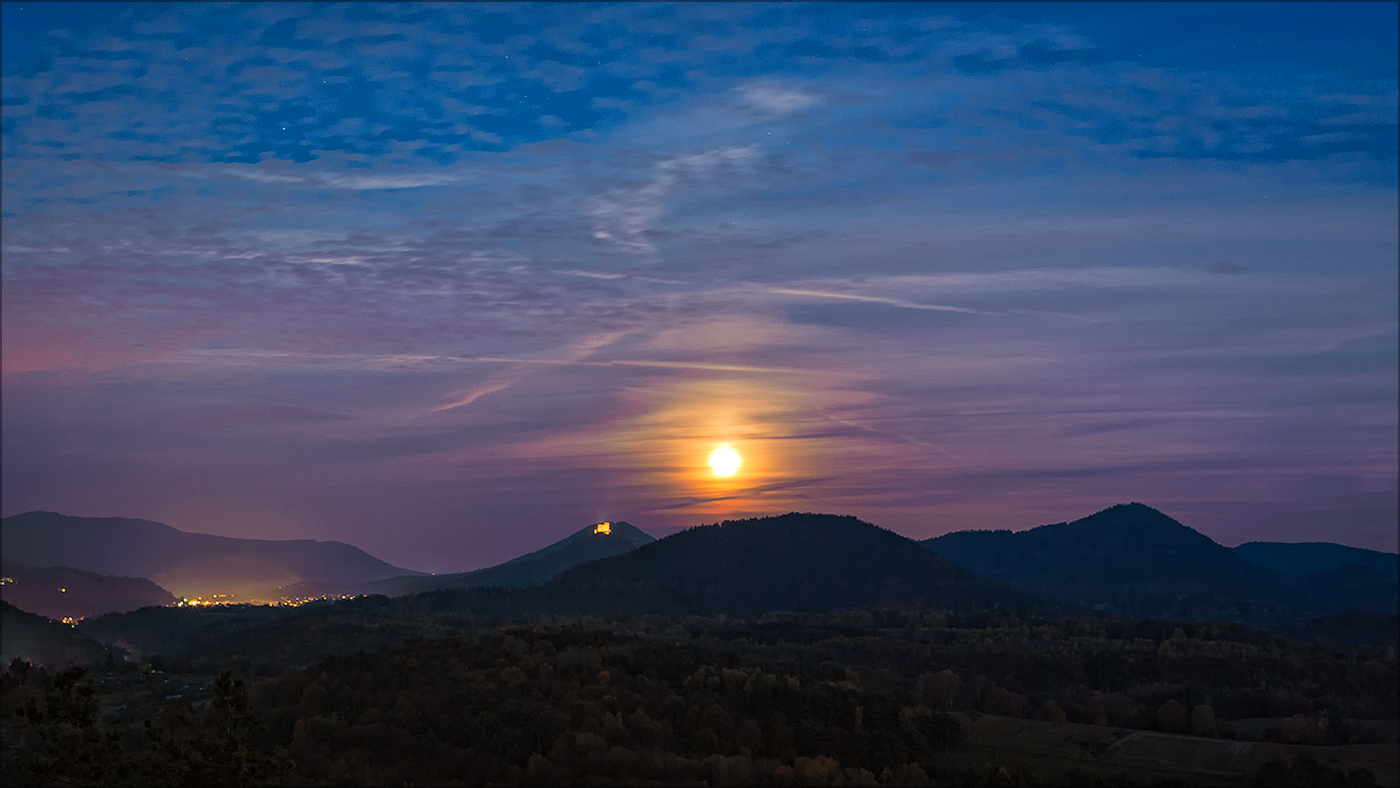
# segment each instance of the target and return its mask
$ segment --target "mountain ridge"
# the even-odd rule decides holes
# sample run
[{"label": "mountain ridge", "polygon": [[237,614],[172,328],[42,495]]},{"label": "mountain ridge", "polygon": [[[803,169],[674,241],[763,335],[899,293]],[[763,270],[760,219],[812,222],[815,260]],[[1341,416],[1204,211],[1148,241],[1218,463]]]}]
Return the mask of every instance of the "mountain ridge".
[{"label": "mountain ridge", "polygon": [[276,600],[278,587],[303,580],[323,582],[361,582],[417,573],[387,563],[358,548],[339,541],[246,539],[188,532],[154,521],[120,517],[98,518],[74,517],[46,511],[33,511],[0,519],[0,547],[7,558],[35,566],[63,566],[103,575],[147,578],[178,596],[193,597],[222,593],[243,596],[262,595]]},{"label": "mountain ridge", "polygon": [[624,553],[644,544],[656,541],[654,537],[624,521],[591,524],[545,547],[492,566],[467,572],[424,576],[399,576],[371,582],[351,585],[324,583],[298,583],[283,589],[289,596],[301,596],[381,594],[393,597],[444,589],[488,586],[523,587],[545,583],[560,573],[579,564]]},{"label": "mountain ridge", "polygon": [[1023,531],[960,531],[921,541],[925,547],[970,570],[1017,587],[1121,615],[1223,618],[1273,624],[1297,613],[1327,614],[1354,607],[1367,612],[1394,613],[1395,597],[1378,571],[1288,578],[1248,562],[1236,552],[1151,507],[1136,502],[1116,505],[1075,521],[1045,525]]},{"label": "mountain ridge", "polygon": [[757,615],[772,611],[811,612],[863,607],[979,609],[1001,607],[1063,610],[1074,607],[982,578],[921,548],[914,540],[850,516],[792,512],[772,517],[722,522],[689,528],[619,555],[574,566],[544,585],[507,592],[497,589],[457,589],[417,595],[428,608],[470,611],[515,608],[539,612],[652,613],[667,615]]},{"label": "mountain ridge", "polygon": [[58,620],[66,618],[80,619],[101,614],[126,612],[148,606],[170,605],[178,601],[173,594],[148,579],[97,574],[63,566],[37,567],[4,558],[0,565],[5,577],[0,587],[0,598],[22,610]]},{"label": "mountain ridge", "polygon": [[1251,541],[1230,549],[1249,563],[1282,575],[1303,575],[1320,573],[1350,565],[1367,566],[1393,576],[1400,576],[1400,554],[1353,547],[1330,542],[1308,542],[1294,543],[1259,541]]},{"label": "mountain ridge", "polygon": [[[410,593],[471,585],[529,586],[547,582],[559,574],[583,563],[619,555],[656,541],[653,537],[624,520],[590,525],[545,547],[494,566],[459,574],[409,579]],[[381,585],[396,579],[391,579],[374,584]]]}]

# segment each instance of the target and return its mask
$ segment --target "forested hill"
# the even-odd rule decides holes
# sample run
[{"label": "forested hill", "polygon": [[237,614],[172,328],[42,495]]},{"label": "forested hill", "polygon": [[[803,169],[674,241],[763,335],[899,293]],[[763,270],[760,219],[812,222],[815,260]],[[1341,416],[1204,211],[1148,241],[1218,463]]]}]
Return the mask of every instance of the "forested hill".
[{"label": "forested hill", "polygon": [[174,604],[177,600],[171,593],[147,579],[101,575],[61,566],[42,568],[5,560],[2,565],[6,581],[0,587],[0,597],[21,609],[54,619],[81,618],[115,612],[125,612],[147,606]]},{"label": "forested hill", "polygon": [[1047,525],[1025,531],[966,531],[952,533],[922,542],[930,550],[969,570],[1017,587],[1123,615],[1245,620],[1269,626],[1301,613],[1328,613],[1351,609],[1380,613],[1396,612],[1395,581],[1374,569],[1324,573],[1301,578],[1287,578],[1245,561],[1240,555],[1151,507],[1134,503],[1118,505],[1073,522]]},{"label": "forested hill", "polygon": [[872,606],[906,609],[942,609],[957,610],[1016,609],[1048,615],[1071,607],[986,580],[921,548],[915,541],[849,516],[791,513],[782,516],[736,521],[692,528],[618,556],[576,566],[546,585],[514,592],[443,591],[424,595],[422,603],[433,609],[499,613],[514,608],[527,612],[641,613],[757,616],[769,611],[817,612]]},{"label": "forested hill", "polygon": [[553,544],[498,565],[469,572],[427,576],[398,577],[368,584],[368,593],[380,593],[392,596],[449,588],[483,586],[523,587],[545,583],[564,571],[580,564],[626,553],[642,545],[654,542],[654,538],[627,522],[618,521],[588,526]]},{"label": "forested hill", "polygon": [[14,659],[52,667],[61,667],[71,664],[91,664],[101,662],[107,655],[101,643],[68,625],[18,608],[8,602],[0,601],[0,665],[9,665]]},{"label": "forested hill", "polygon": [[1320,573],[1348,566],[1364,566],[1394,576],[1400,575],[1400,554],[1358,548],[1327,542],[1288,543],[1255,541],[1232,548],[1234,552],[1249,563],[1282,575],[1303,575]]},{"label": "forested hill", "polygon": [[178,596],[201,596],[219,593],[277,598],[279,587],[299,581],[350,583],[415,573],[389,564],[351,545],[336,541],[244,539],[186,532],[161,523],[139,519],[74,517],[51,512],[35,511],[0,519],[0,541],[6,559],[38,566],[66,566],[97,574],[147,578]]}]

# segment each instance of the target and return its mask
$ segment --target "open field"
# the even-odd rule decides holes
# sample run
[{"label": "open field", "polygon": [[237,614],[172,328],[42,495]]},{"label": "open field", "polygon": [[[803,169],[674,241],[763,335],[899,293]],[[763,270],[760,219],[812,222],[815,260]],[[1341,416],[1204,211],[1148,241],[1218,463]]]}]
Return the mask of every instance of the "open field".
[{"label": "open field", "polygon": [[1371,770],[1380,786],[1400,785],[1400,757],[1393,743],[1320,747],[1215,739],[1073,723],[1060,723],[983,715],[954,714],[967,730],[967,743],[949,758],[957,768],[984,770],[991,766],[1028,770],[1042,775],[1079,770],[1104,777],[1127,772],[1137,778],[1177,777],[1195,785],[1247,785],[1258,768],[1270,760],[1290,761],[1299,755],[1347,771],[1363,768]]}]

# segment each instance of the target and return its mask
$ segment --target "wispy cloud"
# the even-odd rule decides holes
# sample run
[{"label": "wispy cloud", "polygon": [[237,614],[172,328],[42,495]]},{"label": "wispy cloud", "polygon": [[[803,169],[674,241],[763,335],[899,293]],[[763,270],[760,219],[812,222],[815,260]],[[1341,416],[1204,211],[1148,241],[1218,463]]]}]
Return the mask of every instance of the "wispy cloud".
[{"label": "wispy cloud", "polygon": [[996,315],[1001,313],[948,305],[938,304],[915,303],[907,300],[894,298],[812,290],[775,287],[761,288],[766,292],[786,295],[826,299],[832,299],[884,304],[901,308],[908,309],[952,312],[969,314]]},{"label": "wispy cloud", "polygon": [[302,175],[292,175],[260,170],[255,167],[226,167],[222,172],[247,181],[270,184],[303,184],[327,186],[334,188],[360,191],[367,190],[409,189],[458,183],[464,179],[460,175],[438,172],[369,175],[334,173],[310,173]]},{"label": "wispy cloud", "polygon": [[796,88],[773,84],[752,84],[742,86],[736,89],[745,105],[768,113],[785,114],[806,108],[818,103],[818,98],[810,93]]},{"label": "wispy cloud", "polygon": [[454,175],[437,173],[418,174],[352,176],[346,175],[324,175],[320,177],[324,183],[337,188],[356,190],[406,189],[445,185],[459,182],[462,178]]},{"label": "wispy cloud", "polygon": [[595,222],[595,238],[607,241],[626,251],[640,253],[652,253],[657,250],[648,235],[664,212],[667,197],[688,178],[698,178],[719,167],[742,165],[756,156],[756,148],[751,146],[725,148],[671,158],[658,163],[649,182],[639,188],[614,190],[591,198],[587,201],[586,212]]}]

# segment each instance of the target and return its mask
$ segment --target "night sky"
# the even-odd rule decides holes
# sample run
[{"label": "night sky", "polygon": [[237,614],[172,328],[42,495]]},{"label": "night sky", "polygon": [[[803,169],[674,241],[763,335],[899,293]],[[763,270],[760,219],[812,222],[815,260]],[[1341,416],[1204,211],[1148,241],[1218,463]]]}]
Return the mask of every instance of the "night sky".
[{"label": "night sky", "polygon": [[[699,523],[797,510],[851,514],[918,539],[965,528],[1025,528],[1140,500],[1223,542],[1327,540],[1382,550],[1397,549],[1397,8],[1396,4],[1000,5],[109,5],[5,3],[3,16],[3,510],[149,518],[186,530],[245,537],[340,539],[408,568],[451,572],[499,563],[599,520],[626,520],[658,536]],[[743,459],[733,476],[715,476],[707,458],[726,446]]]}]

